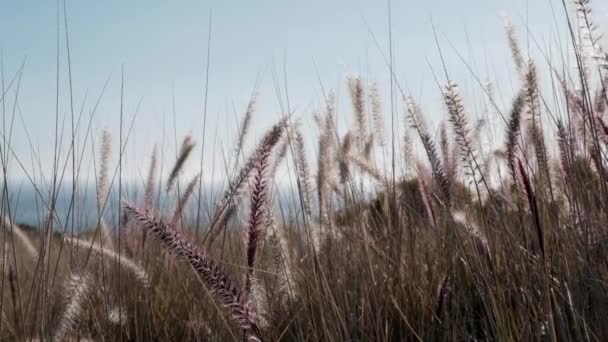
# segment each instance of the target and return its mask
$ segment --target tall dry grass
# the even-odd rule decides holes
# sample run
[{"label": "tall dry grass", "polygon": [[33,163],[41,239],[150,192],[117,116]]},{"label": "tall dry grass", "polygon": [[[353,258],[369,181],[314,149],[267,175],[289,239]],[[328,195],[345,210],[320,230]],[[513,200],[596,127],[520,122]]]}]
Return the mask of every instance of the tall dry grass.
[{"label": "tall dry grass", "polygon": [[[74,340],[81,339],[137,341],[166,340],[344,341],[511,340],[592,341],[608,339],[608,231],[608,160],[608,59],[592,17],[589,0],[576,0],[570,27],[577,71],[566,75],[560,65],[549,64],[550,75],[541,75],[540,62],[527,57],[514,26],[506,19],[506,35],[519,85],[508,105],[495,111],[504,114],[504,137],[494,146],[483,145],[484,126],[473,121],[479,115],[447,72],[439,95],[446,113],[437,137],[420,104],[397,84],[407,125],[398,151],[389,151],[381,95],[376,84],[355,76],[346,82],[352,105],[353,126],[338,130],[336,97],[329,92],[316,119],[319,127],[318,141],[306,139],[299,121],[287,114],[266,132],[252,149],[248,143],[257,95],[250,97],[229,163],[225,192],[201,222],[187,203],[204,200],[194,194],[204,172],[186,180],[179,179],[196,146],[193,137],[185,137],[163,182],[162,149],[153,148],[142,197],[121,195],[123,216],[107,221],[107,204],[114,182],[110,168],[111,140],[107,132],[102,136],[97,181],[98,225],[82,228],[77,237],[67,233],[67,220],[57,215],[55,188],[43,210],[50,213],[40,229],[16,225],[6,205],[9,181],[5,176],[3,200],[0,340]],[[292,184],[290,201],[281,201],[276,178],[284,165]],[[559,90],[550,95],[543,92],[543,81]],[[165,195],[173,201],[167,210],[160,200]],[[124,143],[120,136],[117,158],[122,158]],[[316,148],[314,166],[308,156],[310,147]],[[394,153],[400,159],[395,163],[386,158]],[[480,96],[495,96],[484,90]]]}]

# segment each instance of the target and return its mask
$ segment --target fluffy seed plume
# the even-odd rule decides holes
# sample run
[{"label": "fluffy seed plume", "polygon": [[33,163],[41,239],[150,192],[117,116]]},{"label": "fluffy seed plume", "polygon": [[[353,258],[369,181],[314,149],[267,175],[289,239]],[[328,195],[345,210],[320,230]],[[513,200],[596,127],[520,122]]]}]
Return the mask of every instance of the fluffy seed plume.
[{"label": "fluffy seed plume", "polygon": [[591,74],[591,66],[589,62],[589,58],[598,58],[599,56],[600,65],[602,65],[602,57],[606,55],[602,47],[601,42],[603,37],[601,32],[599,32],[598,28],[594,23],[592,16],[592,10],[590,4],[590,0],[573,0],[576,7],[579,39],[577,47],[580,59],[579,74],[581,85],[584,88],[583,84],[589,81]]},{"label": "fluffy seed plume", "polygon": [[573,151],[572,150],[573,144],[566,131],[566,129],[561,119],[558,119],[557,124],[557,138],[559,154],[560,161],[560,165],[562,170],[566,176],[573,176],[571,172],[572,158]]},{"label": "fluffy seed plume", "polygon": [[229,182],[228,188],[223,197],[216,206],[215,212],[209,228],[210,243],[213,241],[215,232],[216,232],[227,224],[230,219],[236,212],[237,207],[241,202],[244,195],[245,183],[246,185],[254,165],[254,160],[250,159],[239,171],[238,175],[233,180]]},{"label": "fluffy seed plume", "polygon": [[437,228],[436,216],[436,212],[434,204],[432,192],[429,186],[429,182],[428,181],[430,174],[427,168],[421,164],[417,164],[418,184],[418,190],[421,196],[424,207],[429,221],[433,227],[433,228]]},{"label": "fluffy seed plume", "polygon": [[156,236],[170,252],[174,253],[176,257],[185,261],[190,264],[194,271],[211,292],[215,299],[225,308],[232,320],[253,337],[261,340],[261,336],[257,322],[256,312],[249,298],[243,294],[239,288],[228,278],[219,265],[210,259],[195,246],[189,242],[177,232],[161,220],[157,220],[150,216],[144,211],[135,208],[125,203],[123,205],[126,211],[146,229]]},{"label": "fluffy seed plume", "polygon": [[384,117],[384,113],[383,115],[381,100],[379,92],[378,86],[374,81],[370,88],[370,98],[372,115],[374,126],[374,133],[376,142],[380,146],[385,146]]},{"label": "fluffy seed plume", "polygon": [[172,218],[169,224],[173,227],[176,227],[190,198],[194,192],[195,186],[198,182],[198,181],[201,176],[202,175],[198,174],[189,182],[186,188],[182,194],[173,212]]},{"label": "fluffy seed plume", "polygon": [[99,173],[97,183],[97,201],[100,213],[106,200],[108,193],[108,180],[109,158],[111,151],[111,137],[110,133],[106,129],[102,133],[100,148]]},{"label": "fluffy seed plume", "polygon": [[283,160],[286,157],[289,145],[290,145],[290,134],[284,134],[282,137],[281,141],[276,150],[276,152],[273,159],[274,159],[271,174],[275,175]]},{"label": "fluffy seed plume", "polygon": [[[265,207],[267,203],[267,181],[266,176],[270,157],[274,144],[262,144],[256,153],[255,171],[253,177],[253,186],[251,190],[251,194],[250,209],[247,222],[244,230],[245,234],[246,258],[247,269],[245,274],[244,285],[244,289],[246,296],[251,293],[253,273],[255,264],[255,260],[259,243],[263,234],[262,227],[264,217]],[[280,135],[282,130],[277,133]]]},{"label": "fluffy seed plume", "polygon": [[440,127],[440,146],[442,157],[442,163],[445,175],[448,182],[448,187],[451,192],[451,185],[455,182],[455,178],[457,170],[456,159],[454,155],[452,154],[454,150],[451,146],[449,139],[448,131],[444,121],[442,121]]},{"label": "fluffy seed plume", "polygon": [[109,322],[115,325],[123,327],[127,322],[127,319],[126,308],[122,307],[114,306],[109,312],[107,318]]},{"label": "fluffy seed plume", "polygon": [[535,65],[532,61],[528,66],[528,70],[525,76],[525,88],[524,92],[525,96],[525,101],[528,113],[529,121],[529,130],[532,140],[539,170],[541,183],[545,189],[549,183],[549,170],[547,152],[544,136],[542,130],[541,120],[540,97],[538,86],[538,78]]},{"label": "fluffy seed plume", "polygon": [[412,126],[418,134],[422,143],[428,159],[431,165],[431,169],[433,177],[439,186],[444,196],[447,204],[448,202],[449,204],[451,196],[449,180],[446,175],[434,141],[429,133],[419,108],[415,101],[410,96],[406,100],[410,121]]},{"label": "fluffy seed plume", "polygon": [[332,158],[334,147],[334,140],[333,136],[334,132],[334,99],[333,94],[330,94],[326,103],[327,109],[323,124],[319,141],[317,180],[317,193],[321,220],[324,222],[328,221],[327,215],[328,215],[325,205],[329,204],[331,189],[330,184],[331,184],[330,180],[333,176],[333,167]]},{"label": "fluffy seed plume", "polygon": [[387,185],[389,181],[380,171],[367,160],[357,155],[351,154],[348,157],[350,161],[351,161],[365,173],[367,174],[383,185]]},{"label": "fluffy seed plume", "polygon": [[[286,235],[286,232],[284,228],[280,229],[273,225],[269,225],[268,230],[267,239],[272,247],[273,251],[273,258],[278,270],[279,291],[286,294],[291,298],[295,298],[296,295],[295,290],[295,276],[293,272],[292,260],[290,252],[294,250],[290,246],[289,240]],[[268,215],[272,215],[271,210]]]},{"label": "fluffy seed plume", "polygon": [[194,147],[194,143],[191,136],[186,136],[182,143],[177,159],[170,173],[169,177],[167,181],[167,192],[171,191],[172,188],[179,173],[183,167],[186,161]]},{"label": "fluffy seed plume", "polygon": [[339,159],[339,168],[340,182],[343,184],[347,182],[350,174],[348,159],[346,156],[350,153],[353,143],[353,137],[351,131],[348,131],[344,136],[342,141],[340,154]]},{"label": "fluffy seed plume", "polygon": [[209,229],[210,243],[214,238],[214,232],[217,232],[217,229],[223,227],[229,220],[235,212],[243,196],[243,190],[248,182],[252,171],[255,167],[259,151],[266,149],[272,149],[280,140],[286,125],[286,119],[282,119],[269,130],[264,136],[258,145],[254,154],[250,156],[245,164],[239,171],[237,177],[230,182],[227,190],[222,198],[216,207]]},{"label": "fluffy seed plume", "polygon": [[146,184],[144,200],[145,200],[145,208],[148,210],[152,210],[153,206],[154,190],[157,162],[157,146],[155,145],[151,156],[149,169]]},{"label": "fluffy seed plume", "polygon": [[98,211],[100,216],[99,223],[100,234],[103,241],[111,245],[111,234],[103,218],[103,213],[109,192],[108,185],[108,181],[109,159],[111,151],[111,135],[107,130],[103,130],[100,146],[100,154],[99,167],[100,169],[97,181],[97,199]]},{"label": "fluffy seed plume", "polygon": [[413,162],[415,160],[412,146],[412,142],[411,135],[409,132],[409,125],[406,124],[404,128],[403,141],[403,152],[405,167],[405,171],[407,175],[411,171]]},{"label": "fluffy seed plume", "polygon": [[489,260],[491,257],[488,241],[486,237],[478,226],[473,222],[468,217],[465,212],[461,211],[453,211],[452,216],[456,222],[460,224],[465,228],[465,232],[471,239],[475,245],[477,252],[485,257]]},{"label": "fluffy seed plume", "polygon": [[352,77],[348,79],[349,90],[354,112],[354,116],[356,125],[356,136],[359,147],[361,149],[363,145],[368,134],[367,131],[368,120],[367,117],[367,112],[365,106],[365,93],[364,86],[362,80],[358,77]]},{"label": "fluffy seed plume", "polygon": [[455,134],[455,138],[456,142],[459,147],[462,160],[465,162],[464,166],[467,172],[474,182],[479,181],[480,172],[475,153],[465,112],[461,97],[456,83],[449,81],[444,92],[444,99],[449,115],[449,120],[452,125],[453,130]]},{"label": "fluffy seed plume", "polygon": [[235,150],[236,161],[238,160],[243,148],[244,141],[248,133],[252,118],[253,112],[254,114],[257,98],[257,94],[254,93],[251,97],[247,106],[247,108],[243,116]]},{"label": "fluffy seed plume", "polygon": [[302,197],[304,210],[307,215],[311,215],[311,206],[313,201],[312,196],[312,192],[310,189],[310,173],[309,168],[308,161],[305,149],[304,140],[301,131],[297,127],[294,131],[295,137],[295,147],[297,171],[298,173],[300,190]]},{"label": "fluffy seed plume", "polygon": [[85,303],[91,291],[92,281],[91,277],[86,273],[72,273],[69,278],[65,287],[64,293],[67,300],[67,304],[64,312],[54,333],[53,340],[56,341],[60,341],[64,340],[65,335],[70,332],[76,327],[84,309]]},{"label": "fluffy seed plume", "polygon": [[75,238],[68,240],[72,246],[79,248],[88,249],[91,251],[104,256],[116,262],[120,263],[121,266],[133,274],[138,281],[146,288],[150,287],[150,280],[147,271],[144,269],[134,261],[125,256],[124,254],[120,255],[112,250],[90,241]]},{"label": "fluffy seed plume", "polygon": [[518,140],[520,132],[520,128],[521,114],[523,109],[524,103],[524,95],[520,92],[516,97],[512,105],[506,133],[506,141],[505,143],[507,162],[512,177],[515,177],[516,173],[515,163],[516,149],[518,145]]},{"label": "fluffy seed plume", "polygon": [[508,42],[509,46],[516,69],[521,76],[525,65],[523,56],[521,50],[516,30],[508,16],[504,16],[504,24]]}]

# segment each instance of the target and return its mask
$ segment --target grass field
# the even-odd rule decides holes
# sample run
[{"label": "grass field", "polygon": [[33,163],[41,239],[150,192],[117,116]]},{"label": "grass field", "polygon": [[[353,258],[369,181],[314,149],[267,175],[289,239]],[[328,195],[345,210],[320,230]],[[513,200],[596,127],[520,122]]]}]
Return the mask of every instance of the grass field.
[{"label": "grass field", "polygon": [[[490,341],[604,341],[608,337],[608,55],[602,47],[601,29],[594,26],[589,1],[577,0],[569,23],[571,53],[577,67],[574,71],[559,63],[528,58],[516,28],[507,23],[505,31],[519,85],[514,98],[502,109],[487,86],[476,95],[488,104],[484,113],[476,113],[469,104],[480,99],[465,99],[447,69],[437,80],[446,118],[435,128],[426,122],[425,106],[401,88],[398,78],[394,78],[399,113],[408,121],[401,137],[387,132],[387,113],[377,86],[356,76],[344,80],[352,102],[352,126],[345,131],[337,130],[335,97],[329,90],[314,117],[319,134],[315,137],[305,137],[297,116],[287,114],[256,140],[248,134],[255,113],[255,95],[243,114],[228,165],[225,191],[214,204],[197,202],[206,187],[200,175],[185,177],[185,164],[197,165],[195,137],[185,136],[170,168],[160,172],[158,150],[151,155],[140,195],[120,194],[122,203],[112,219],[106,221],[113,180],[108,158],[117,148],[106,131],[96,142],[97,190],[98,224],[69,232],[69,219],[56,214],[56,183],[36,191],[51,193],[50,200],[39,205],[46,218],[38,228],[15,223],[9,209],[9,177],[3,172],[0,304],[0,340],[242,341]],[[288,170],[290,201],[279,200],[276,178],[280,167]],[[490,139],[484,115],[497,117],[503,135]],[[1,149],[3,171],[12,148],[5,139]],[[170,205],[161,204],[160,193],[171,197]],[[306,152],[309,144],[315,144],[315,155]],[[552,71],[541,76],[540,69]]]}]

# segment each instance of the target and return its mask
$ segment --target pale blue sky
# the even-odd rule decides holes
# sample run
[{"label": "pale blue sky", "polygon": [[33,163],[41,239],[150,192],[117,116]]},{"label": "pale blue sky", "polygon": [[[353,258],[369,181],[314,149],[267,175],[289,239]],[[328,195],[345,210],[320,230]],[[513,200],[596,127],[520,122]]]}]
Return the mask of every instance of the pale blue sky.
[{"label": "pale blue sky", "polygon": [[[179,139],[189,132],[199,144],[191,169],[197,168],[201,142],[204,74],[209,11],[213,11],[210,81],[205,163],[211,165],[212,154],[221,163],[221,154],[233,145],[236,124],[259,77],[259,104],[255,117],[254,136],[277,119],[281,110],[273,81],[277,77],[284,98],[283,64],[286,60],[287,82],[291,107],[307,126],[312,126],[311,113],[322,101],[320,82],[327,88],[336,90],[340,99],[339,114],[340,125],[344,126],[351,109],[345,93],[346,75],[360,74],[366,79],[380,84],[388,108],[389,73],[370,32],[376,36],[383,54],[388,51],[386,2],[355,0],[323,1],[170,1],[146,0],[67,1],[75,107],[78,112],[86,92],[85,112],[90,111],[106,79],[110,81],[93,123],[93,132],[97,138],[102,128],[108,128],[118,143],[120,76],[121,64],[125,69],[125,120],[129,121],[138,102],[143,101],[124,162],[129,179],[144,173],[153,142],[162,143],[164,113],[166,160],[173,161],[175,132]],[[510,15],[526,43],[526,24],[545,50],[566,35],[561,0],[459,0],[402,1],[392,0],[392,12],[395,67],[401,84],[418,97],[433,118],[441,117],[440,95],[433,81],[429,63],[438,70],[440,63],[432,32],[432,21],[436,26],[452,77],[464,85],[465,93],[475,94],[477,85],[450,45],[460,52],[481,78],[493,80],[506,105],[515,84],[500,12]],[[55,116],[56,71],[57,3],[53,1],[3,0],[0,4],[0,38],[6,81],[14,76],[25,57],[26,62],[20,89],[19,106],[23,121],[16,119],[12,146],[31,172],[32,163],[24,128],[28,131],[40,155],[46,175],[50,175]],[[60,114],[62,121],[69,111],[65,35],[61,6],[60,21]],[[598,23],[606,24],[606,6],[596,0],[594,14]],[[85,173],[91,171],[90,142],[86,146]],[[172,112],[172,93],[174,93],[177,119],[174,131]],[[314,141],[314,129],[309,129],[311,152]],[[83,148],[84,130],[82,126],[79,149]],[[481,100],[473,98],[469,102],[473,108]],[[398,113],[400,125],[403,119],[401,109]],[[13,165],[14,174],[19,174],[17,165]],[[531,42],[531,50],[540,50]],[[6,107],[13,106],[10,97]],[[69,130],[68,115],[65,128]]]}]

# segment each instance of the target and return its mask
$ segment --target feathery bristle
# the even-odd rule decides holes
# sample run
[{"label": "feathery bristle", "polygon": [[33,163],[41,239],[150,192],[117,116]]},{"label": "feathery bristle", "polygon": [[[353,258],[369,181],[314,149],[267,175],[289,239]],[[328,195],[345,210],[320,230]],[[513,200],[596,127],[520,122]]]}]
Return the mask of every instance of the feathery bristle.
[{"label": "feathery bristle", "polygon": [[409,96],[406,100],[411,124],[418,134],[422,143],[428,159],[431,165],[431,169],[433,177],[439,186],[447,203],[449,204],[451,196],[449,179],[447,177],[443,166],[439,157],[435,143],[429,133],[419,108],[413,99]]},{"label": "feathery bristle", "polygon": [[526,105],[530,122],[529,129],[537,160],[538,166],[540,173],[540,178],[543,185],[548,184],[549,173],[548,160],[544,138],[540,118],[540,97],[536,69],[535,64],[531,61],[528,66],[528,71],[525,76],[525,88],[524,92]]},{"label": "feathery bristle", "polygon": [[275,175],[282,162],[285,158],[287,154],[288,148],[291,142],[290,141],[292,135],[290,134],[284,134],[281,139],[280,143],[277,148],[274,158],[273,165],[271,171],[272,174]]},{"label": "feathery bristle", "polygon": [[602,56],[604,53],[601,44],[602,34],[598,33],[598,29],[594,23],[589,0],[574,0],[576,8],[580,40],[577,47],[580,52],[580,64],[582,81],[585,82],[589,80],[590,72],[588,61],[591,58]]},{"label": "feathery bristle", "polygon": [[442,163],[445,176],[448,182],[448,187],[451,193],[451,187],[455,180],[457,169],[456,156],[452,154],[454,151],[450,145],[448,131],[444,121],[442,121],[440,125],[440,146],[442,157]]},{"label": "feathery bristle", "polygon": [[383,147],[385,144],[384,117],[384,112],[383,114],[381,100],[379,92],[378,86],[374,81],[370,88],[370,96],[371,108],[372,116],[374,124],[374,133],[375,139],[379,146]]},{"label": "feathery bristle", "polygon": [[432,192],[429,185],[428,179],[430,174],[426,167],[420,163],[417,165],[418,185],[418,190],[421,196],[424,207],[429,221],[434,228],[437,228],[436,214],[433,199]]},{"label": "feathery bristle", "polygon": [[218,227],[221,228],[226,224],[235,212],[243,197],[243,190],[248,181],[257,161],[257,157],[261,150],[268,149],[272,149],[280,140],[286,127],[286,122],[287,118],[281,120],[276,124],[266,133],[257,147],[255,152],[248,158],[246,163],[239,171],[237,177],[230,182],[227,189],[219,203],[217,205],[210,225],[209,232],[210,244],[213,240]]},{"label": "feathery bristle", "polygon": [[347,182],[349,178],[350,173],[348,159],[346,156],[349,155],[352,148],[353,142],[353,137],[351,131],[348,131],[344,136],[342,141],[339,159],[339,170],[340,182],[343,184]]},{"label": "feathery bristle", "polygon": [[86,249],[109,258],[118,263],[133,274],[138,281],[146,288],[150,287],[150,279],[146,270],[144,269],[134,261],[123,254],[120,254],[91,241],[74,238],[70,239],[68,237],[67,241],[74,247]]},{"label": "feathery bristle", "polygon": [[520,75],[523,74],[525,64],[523,56],[518,39],[516,30],[508,16],[504,16],[504,21],[505,29],[509,46],[516,69]]},{"label": "feathery bristle", "polygon": [[244,284],[244,294],[249,295],[251,291],[253,274],[258,246],[260,240],[260,235],[263,235],[262,227],[265,209],[267,202],[267,170],[270,156],[274,144],[263,144],[257,151],[256,156],[256,160],[253,178],[253,186],[251,190],[251,196],[249,216],[244,228],[246,247],[246,263],[247,267]]},{"label": "feathery bristle", "polygon": [[561,119],[558,119],[557,124],[557,134],[558,146],[560,161],[560,165],[562,169],[566,176],[573,176],[571,173],[572,158],[571,157],[573,152],[572,149],[572,142],[567,133],[563,123]]},{"label": "feathery bristle", "polygon": [[173,212],[172,218],[169,224],[173,227],[176,227],[190,198],[195,190],[195,186],[198,182],[198,181],[201,176],[202,175],[198,174],[189,182],[186,188],[179,199],[177,204]]},{"label": "feathery bristle", "polygon": [[330,94],[326,103],[327,111],[324,120],[323,126],[319,140],[318,160],[317,179],[317,191],[320,215],[321,220],[326,223],[328,213],[325,206],[329,204],[331,188],[330,185],[330,179],[333,178],[333,167],[332,158],[334,147],[334,140],[333,136],[334,132],[334,122],[333,118],[334,112],[334,99],[333,94]]},{"label": "feathery bristle", "polygon": [[122,327],[126,325],[127,321],[127,317],[126,308],[122,307],[114,306],[108,313],[108,314],[107,318],[109,322],[115,325]]},{"label": "feathery bristle", "polygon": [[109,159],[111,151],[111,137],[110,133],[106,129],[102,133],[100,148],[99,173],[97,183],[97,202],[100,213],[101,212],[105,203],[109,191],[108,186],[108,179]]},{"label": "feathery bristle", "polygon": [[348,81],[349,89],[353,107],[356,126],[356,138],[360,149],[362,147],[368,134],[367,129],[368,125],[367,112],[365,106],[365,93],[364,86],[362,80],[358,77],[351,77]]},{"label": "feathery bristle", "polygon": [[[266,237],[273,249],[273,258],[278,269],[277,271],[280,290],[285,293],[291,298],[295,298],[296,295],[295,290],[295,277],[293,273],[293,264],[291,260],[291,251],[293,251],[286,236],[285,228],[280,229],[274,225],[268,225],[268,233]],[[269,210],[269,215],[273,215],[272,214]]]},{"label": "feathery bristle", "polygon": [[111,151],[111,136],[108,131],[104,130],[102,134],[100,150],[100,160],[99,164],[100,169],[97,184],[97,199],[98,211],[100,216],[99,221],[99,225],[101,240],[111,246],[112,246],[111,238],[111,234],[103,218],[105,204],[109,193],[108,182],[109,159]]},{"label": "feathery bristle", "polygon": [[62,341],[67,333],[71,331],[75,328],[83,313],[85,302],[91,291],[92,281],[91,277],[86,273],[79,274],[77,273],[72,273],[69,277],[64,292],[66,298],[68,302],[64,312],[54,333],[53,340],[56,341]]},{"label": "feathery bristle", "polygon": [[472,179],[473,182],[479,182],[480,168],[477,162],[474,150],[463,103],[458,88],[458,84],[449,80],[444,92],[444,99],[449,115],[449,120],[452,125],[453,130],[455,134],[455,138],[456,142],[459,147],[462,160],[465,162],[464,166],[467,172]]},{"label": "feathery bristle", "polygon": [[524,103],[524,95],[520,92],[516,97],[512,105],[506,135],[506,140],[505,144],[507,161],[510,173],[514,178],[516,174],[515,162],[516,149],[519,144],[517,140],[518,140],[520,131],[520,127],[521,115],[523,109]]},{"label": "feathery bristle", "polygon": [[194,147],[194,143],[191,136],[186,136],[182,143],[178,156],[167,181],[167,187],[166,189],[168,193],[172,188],[176,180],[186,161]]},{"label": "feathery bristle", "polygon": [[229,182],[228,188],[219,202],[216,207],[209,229],[210,243],[214,240],[214,234],[218,228],[220,229],[225,226],[234,214],[244,195],[244,190],[254,165],[254,159],[250,158],[244,166],[239,171],[238,176]]},{"label": "feathery bristle", "polygon": [[363,171],[370,176],[380,183],[384,185],[388,185],[388,179],[375,167],[367,160],[357,155],[351,154],[348,157],[351,161]]},{"label": "feathery bristle", "polygon": [[297,171],[298,173],[300,190],[302,194],[303,209],[308,216],[311,216],[311,206],[313,202],[310,181],[310,174],[307,156],[306,154],[303,136],[300,130],[297,127],[294,131],[295,137],[295,147]]},{"label": "feathery bristle", "polygon": [[415,160],[413,152],[413,146],[411,136],[409,132],[409,126],[407,123],[404,129],[403,140],[403,154],[405,166],[405,171],[407,175],[411,171],[413,162]]},{"label": "feathery bristle", "polygon": [[148,210],[153,210],[153,205],[154,193],[155,181],[157,162],[157,147],[158,146],[154,145],[153,151],[151,156],[149,169],[146,184],[144,200],[145,202],[145,208]]},{"label": "feathery bristle", "polygon": [[154,234],[165,245],[168,250],[176,255],[176,257],[188,262],[200,279],[208,288],[214,296],[217,301],[227,310],[231,318],[243,329],[247,331],[255,337],[260,339],[260,332],[257,324],[256,313],[254,308],[249,298],[243,294],[239,288],[226,276],[220,266],[210,259],[204,254],[194,245],[189,242],[178,232],[177,232],[161,220],[158,221],[143,211],[124,203],[123,205],[126,211],[139,222],[141,223],[144,228]]},{"label": "feathery bristle", "polygon": [[240,130],[236,145],[235,152],[236,159],[237,161],[242,151],[243,145],[249,129],[251,123],[253,112],[254,114],[257,98],[257,94],[254,93],[251,97],[247,106],[247,108],[242,118]]},{"label": "feathery bristle", "polygon": [[467,217],[466,213],[461,211],[455,211],[451,213],[454,221],[460,224],[464,227],[467,234],[473,241],[475,245],[477,252],[482,255],[489,259],[491,258],[488,240],[479,227]]}]

